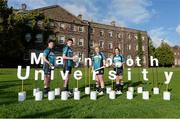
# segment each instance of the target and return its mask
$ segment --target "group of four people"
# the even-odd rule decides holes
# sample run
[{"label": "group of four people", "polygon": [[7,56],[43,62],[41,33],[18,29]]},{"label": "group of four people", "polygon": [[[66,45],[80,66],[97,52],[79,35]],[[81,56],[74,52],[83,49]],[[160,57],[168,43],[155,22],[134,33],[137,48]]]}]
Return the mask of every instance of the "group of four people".
[{"label": "group of four people", "polygon": [[[99,46],[95,46],[94,49],[95,52],[93,56],[92,57],[92,70],[97,72],[96,73],[95,79],[96,81],[96,90],[98,93],[98,95],[103,95],[105,91],[105,86],[103,77],[104,71],[105,66],[106,68],[106,63],[107,63],[105,55],[102,51],[101,53]],[[53,51],[54,46],[55,44],[53,40],[48,40],[48,45],[46,49],[44,50],[43,55],[44,65],[43,63],[43,68],[45,76],[44,83],[44,96],[47,96],[48,92],[50,89],[51,66],[54,66],[55,64],[55,55]],[[70,38],[66,40],[66,45],[63,49],[63,55],[62,53],[63,62],[63,70],[64,74],[67,70],[68,72],[68,74],[65,80],[64,81],[64,91],[68,91],[70,96],[71,94],[69,90],[69,81],[70,75],[72,71],[73,66],[76,59],[76,58],[73,54],[72,46],[73,42],[74,41]],[[122,94],[123,86],[123,69],[124,65],[123,65],[125,60],[123,55],[121,53],[119,48],[117,46],[114,50],[114,55],[112,61],[113,61],[112,65],[116,74],[116,94]],[[121,65],[116,65],[118,64],[123,64]]]}]

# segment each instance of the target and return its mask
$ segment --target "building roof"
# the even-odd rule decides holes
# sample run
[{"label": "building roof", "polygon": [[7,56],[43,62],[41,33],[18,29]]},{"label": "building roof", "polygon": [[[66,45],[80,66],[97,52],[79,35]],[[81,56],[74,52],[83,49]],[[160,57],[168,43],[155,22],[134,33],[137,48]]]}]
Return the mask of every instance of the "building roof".
[{"label": "building roof", "polygon": [[145,31],[135,29],[124,27],[118,26],[114,25],[116,26],[105,24],[94,22],[90,22],[90,24],[94,27],[106,29],[114,30],[116,30],[114,29],[123,31],[136,32],[134,33],[140,32],[146,34],[148,33]]},{"label": "building roof", "polygon": [[54,5],[50,6],[40,8],[34,9],[33,10],[33,11],[37,11],[42,12],[51,19],[58,21],[64,22],[68,22],[77,24],[88,25],[88,24],[76,16],[72,14],[68,11],[66,10],[62,7],[58,5]]},{"label": "building roof", "polygon": [[118,26],[114,25],[116,26],[101,23],[93,22],[94,21],[83,20],[74,15],[62,7],[58,5],[51,5],[53,6],[49,6],[35,9],[33,9],[34,12],[34,10],[42,12],[51,19],[58,21],[65,22],[80,24],[84,25],[88,25],[88,23],[92,25],[91,26],[99,28],[107,29],[112,30],[118,30],[131,32],[135,33],[140,32],[143,34],[147,34],[147,32],[142,30],[135,29],[124,27]]}]

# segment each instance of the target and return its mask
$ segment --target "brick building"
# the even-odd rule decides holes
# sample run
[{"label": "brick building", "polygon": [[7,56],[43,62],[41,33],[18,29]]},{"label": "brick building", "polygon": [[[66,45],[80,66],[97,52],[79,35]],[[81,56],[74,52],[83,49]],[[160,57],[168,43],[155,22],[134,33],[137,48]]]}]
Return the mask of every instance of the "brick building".
[{"label": "brick building", "polygon": [[[133,29],[122,27],[116,26],[115,21],[111,21],[110,25],[99,23],[98,23],[91,21],[83,20],[82,15],[75,16],[63,8],[57,5],[52,5],[54,6],[42,7],[44,8],[34,9],[37,11],[41,12],[50,19],[52,20],[51,25],[52,31],[53,29],[53,34],[48,37],[55,38],[56,38],[58,42],[57,47],[58,45],[59,49],[56,53],[58,55],[62,55],[62,48],[64,45],[66,39],[68,38],[72,38],[74,42],[73,49],[75,53],[79,55],[82,59],[91,56],[93,53],[93,46],[98,43],[101,48],[101,50],[105,53],[107,57],[109,57],[113,55],[113,48],[118,47],[119,47],[126,57],[135,59],[137,55],[138,51],[138,33],[140,33],[142,37],[142,42],[143,60],[144,66],[148,66],[148,49],[149,37],[146,31],[144,31]],[[39,33],[36,37],[37,42],[41,44],[43,41],[43,37],[41,33]],[[38,50],[34,49],[33,50],[37,52]],[[38,52],[41,52],[41,50],[38,51]],[[41,20],[40,23],[41,25]]]},{"label": "brick building", "polygon": [[149,38],[147,34],[147,32],[133,29],[122,27],[116,26],[115,21],[112,21],[109,25],[98,23],[93,22],[89,22],[89,27],[90,25],[91,30],[89,34],[90,36],[89,41],[90,39],[90,51],[94,52],[93,51],[93,48],[94,44],[99,44],[100,47],[103,52],[109,57],[111,57],[113,54],[113,48],[118,47],[120,48],[122,53],[128,58],[130,58],[135,59],[137,55],[138,51],[138,40],[137,42],[138,37],[138,33],[140,32],[142,37],[142,45],[143,57],[144,65],[147,66],[148,66],[148,48]]},{"label": "brick building", "polygon": [[172,49],[174,53],[174,59],[175,57],[174,62],[175,67],[176,66],[180,66],[180,46],[175,46],[173,47],[172,48]]}]

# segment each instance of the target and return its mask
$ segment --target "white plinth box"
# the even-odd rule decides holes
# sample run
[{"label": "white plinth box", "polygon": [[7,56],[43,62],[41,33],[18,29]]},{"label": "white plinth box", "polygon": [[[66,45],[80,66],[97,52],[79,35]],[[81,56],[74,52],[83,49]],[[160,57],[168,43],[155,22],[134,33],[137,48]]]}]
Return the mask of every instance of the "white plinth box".
[{"label": "white plinth box", "polygon": [[18,101],[21,102],[25,100],[26,98],[26,92],[24,91],[20,92],[18,94]]},{"label": "white plinth box", "polygon": [[97,100],[97,92],[95,91],[91,91],[90,95],[90,99],[93,100]]},{"label": "white plinth box", "polygon": [[116,97],[116,92],[112,90],[109,92],[109,99],[115,99]]},{"label": "white plinth box", "polygon": [[43,95],[42,91],[38,91],[37,93],[36,91],[35,97],[35,101],[41,101],[43,97]]}]

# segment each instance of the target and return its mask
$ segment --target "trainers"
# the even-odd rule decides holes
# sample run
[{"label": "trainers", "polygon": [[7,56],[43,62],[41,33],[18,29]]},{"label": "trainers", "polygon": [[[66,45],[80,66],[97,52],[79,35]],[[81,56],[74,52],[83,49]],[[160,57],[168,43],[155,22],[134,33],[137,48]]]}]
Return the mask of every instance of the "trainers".
[{"label": "trainers", "polygon": [[72,95],[72,94],[69,90],[68,92],[68,97],[71,97]]},{"label": "trainers", "polygon": [[44,88],[44,95],[43,93],[44,97],[48,97],[48,93],[50,89],[51,88]]},{"label": "trainers", "polygon": [[99,95],[103,95],[105,93],[102,91],[97,94]]},{"label": "trainers", "polygon": [[118,95],[123,93],[120,91],[116,91],[117,96]]}]

